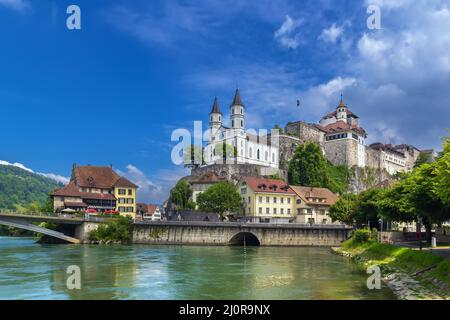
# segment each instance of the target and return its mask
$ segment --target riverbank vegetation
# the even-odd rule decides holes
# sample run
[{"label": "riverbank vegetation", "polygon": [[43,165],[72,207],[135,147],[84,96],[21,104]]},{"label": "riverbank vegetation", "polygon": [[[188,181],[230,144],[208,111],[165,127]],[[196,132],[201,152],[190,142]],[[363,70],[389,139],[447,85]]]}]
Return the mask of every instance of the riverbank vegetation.
[{"label": "riverbank vegetation", "polygon": [[99,225],[97,229],[91,232],[90,236],[90,240],[95,242],[102,243],[120,243],[125,244],[130,243],[132,239],[133,227],[133,220],[129,217],[123,217],[121,216],[116,219],[108,221]]},{"label": "riverbank vegetation", "polygon": [[212,186],[205,191],[199,194],[197,198],[197,202],[200,211],[205,212],[210,212],[217,213],[222,215],[226,212],[237,212],[241,209],[241,205],[242,199],[240,195],[237,191],[234,185],[228,182],[220,182]]},{"label": "riverbank vegetation", "polygon": [[366,268],[370,266],[379,266],[384,277],[390,274],[404,274],[414,279],[427,290],[441,297],[446,298],[450,296],[450,259],[446,259],[428,251],[422,251],[386,244],[381,244],[377,242],[377,232],[364,229],[354,231],[353,237],[343,243],[342,248],[336,250],[350,257],[353,261]]},{"label": "riverbank vegetation", "polygon": [[358,195],[343,195],[330,209],[331,218],[354,226],[361,227],[368,224],[372,226],[378,225],[379,219],[397,222],[411,222],[420,220],[427,233],[427,239],[431,241],[431,230],[434,225],[439,225],[444,222],[450,220],[450,136],[444,139],[444,150],[432,163],[424,162],[418,165],[412,172],[399,174],[398,179],[389,187],[368,190]]}]

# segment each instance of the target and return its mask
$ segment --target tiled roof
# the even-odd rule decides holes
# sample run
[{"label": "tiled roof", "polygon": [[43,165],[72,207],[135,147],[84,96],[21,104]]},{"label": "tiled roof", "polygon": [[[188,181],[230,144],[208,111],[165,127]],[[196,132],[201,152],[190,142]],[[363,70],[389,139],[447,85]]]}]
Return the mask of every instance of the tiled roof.
[{"label": "tiled roof", "polygon": [[196,180],[193,180],[189,183],[194,184],[211,184],[223,181],[227,181],[225,180],[227,179],[220,177],[213,172],[212,171],[208,171],[210,172],[207,172],[198,177]]},{"label": "tiled roof", "polygon": [[[308,204],[315,205],[332,205],[338,200],[338,196],[326,188],[305,187],[303,186],[291,186],[291,189],[301,198]],[[324,199],[326,202],[318,202],[310,201],[309,198],[316,199]]]},{"label": "tiled roof", "polygon": [[55,190],[52,194],[54,196],[64,196],[81,197],[81,193],[75,183],[72,179],[66,187]]},{"label": "tiled roof", "polygon": [[[322,117],[322,119],[325,119],[335,117],[337,116],[337,110],[333,112],[331,112]],[[359,118],[358,116],[351,111],[347,109],[347,117],[350,117]]]},{"label": "tiled roof", "polygon": [[155,213],[155,212],[158,207],[156,204],[148,204],[142,203],[138,203],[136,204],[137,208],[138,213],[139,212],[152,214]]},{"label": "tiled roof", "polygon": [[268,179],[264,178],[248,177],[244,177],[243,180],[254,192],[259,193],[272,193],[287,194],[294,195],[295,193],[289,186],[287,183],[281,180]]},{"label": "tiled roof", "polygon": [[121,177],[115,182],[114,187],[121,187],[132,188],[136,188],[139,187],[127,179],[122,177]]},{"label": "tiled roof", "polygon": [[[82,187],[90,187],[102,189],[109,189],[115,187],[115,186],[132,187],[136,188],[137,186],[126,179],[120,176],[110,167],[84,166],[76,166],[73,170],[73,177],[76,182],[77,186]],[[117,182],[120,185],[116,185]]]},{"label": "tiled roof", "polygon": [[373,144],[369,145],[369,148],[376,150],[382,150],[388,152],[394,153],[402,157],[405,157],[404,153],[396,149],[395,146],[394,146],[390,144],[383,144],[379,142],[375,142],[377,143],[371,143]]},{"label": "tiled roof", "polygon": [[366,134],[365,130],[361,127],[355,125],[351,125],[345,122],[345,121],[340,120],[336,122],[329,124],[325,126],[316,125],[316,127],[325,132],[328,134],[341,132],[354,131],[360,134],[365,135],[367,135]]}]

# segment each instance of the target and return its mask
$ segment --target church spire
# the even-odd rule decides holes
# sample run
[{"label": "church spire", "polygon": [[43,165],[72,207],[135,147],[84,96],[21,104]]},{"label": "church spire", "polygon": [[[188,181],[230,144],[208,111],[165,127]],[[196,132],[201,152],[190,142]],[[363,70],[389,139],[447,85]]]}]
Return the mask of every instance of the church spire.
[{"label": "church spire", "polygon": [[214,101],[211,113],[210,114],[216,113],[218,114],[222,114],[219,107],[217,96],[216,96],[214,100]]},{"label": "church spire", "polygon": [[240,106],[244,106],[244,105],[241,99],[239,90],[237,87],[233,101],[232,106],[236,106],[236,105]]},{"label": "church spire", "polygon": [[343,95],[341,91],[341,93],[340,102],[338,106],[338,108],[343,107],[347,107],[344,101],[343,100]]}]

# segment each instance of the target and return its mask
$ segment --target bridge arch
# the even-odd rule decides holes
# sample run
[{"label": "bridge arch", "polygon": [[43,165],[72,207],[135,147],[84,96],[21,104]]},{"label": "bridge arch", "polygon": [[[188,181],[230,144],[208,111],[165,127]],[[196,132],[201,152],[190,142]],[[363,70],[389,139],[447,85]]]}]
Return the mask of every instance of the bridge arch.
[{"label": "bridge arch", "polygon": [[245,246],[243,245],[250,246],[260,246],[260,241],[256,235],[250,232],[239,232],[233,236],[229,241],[229,245],[234,246]]}]

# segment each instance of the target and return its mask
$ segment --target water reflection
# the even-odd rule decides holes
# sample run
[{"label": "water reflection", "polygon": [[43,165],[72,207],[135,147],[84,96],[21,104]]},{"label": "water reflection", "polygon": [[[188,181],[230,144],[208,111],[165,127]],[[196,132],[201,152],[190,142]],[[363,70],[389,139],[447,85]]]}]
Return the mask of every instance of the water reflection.
[{"label": "water reflection", "polygon": [[[0,238],[0,298],[7,299],[184,299],[394,299],[392,293],[386,289],[370,291],[366,286],[366,275],[345,259],[330,253],[329,249],[317,248],[277,248],[253,247],[244,249],[240,247],[126,246],[37,245],[30,240],[7,238]],[[66,270],[69,265],[78,265],[81,270],[82,290],[68,290],[66,286],[67,275]]]}]

